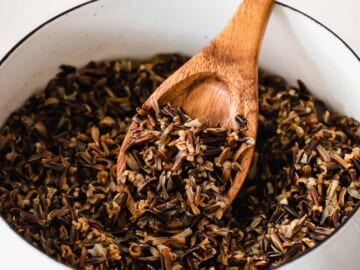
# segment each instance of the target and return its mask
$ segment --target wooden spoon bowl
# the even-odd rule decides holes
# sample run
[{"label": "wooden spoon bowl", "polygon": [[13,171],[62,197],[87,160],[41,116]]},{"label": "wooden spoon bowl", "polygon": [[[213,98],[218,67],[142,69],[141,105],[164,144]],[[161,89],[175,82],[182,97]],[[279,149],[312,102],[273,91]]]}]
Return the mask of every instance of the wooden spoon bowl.
[{"label": "wooden spoon bowl", "polygon": [[[211,42],[160,85],[144,104],[144,108],[150,108],[152,100],[157,100],[159,104],[169,103],[174,107],[182,107],[187,114],[193,118],[197,118],[202,122],[206,122],[212,125],[219,125],[223,127],[237,129],[238,125],[234,117],[239,115],[247,120],[247,128],[245,136],[256,138],[258,119],[257,59],[262,38],[274,0],[244,0],[235,14],[225,27]],[[242,171],[238,172],[227,194],[230,206],[241,188],[250,167],[254,151],[252,146],[245,153],[241,161]],[[119,154],[117,166],[117,175],[119,179],[126,166],[125,155],[125,148],[130,138],[128,131]],[[126,186],[119,181],[119,185],[122,192],[126,192],[128,196],[128,201],[133,199]],[[130,130],[137,127],[136,123],[132,122]]]}]

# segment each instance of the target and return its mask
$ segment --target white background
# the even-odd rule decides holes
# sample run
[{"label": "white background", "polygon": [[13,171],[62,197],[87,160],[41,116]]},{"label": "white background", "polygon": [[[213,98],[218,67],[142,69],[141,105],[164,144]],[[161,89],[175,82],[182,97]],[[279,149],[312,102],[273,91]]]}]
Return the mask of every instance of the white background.
[{"label": "white background", "polygon": [[[20,40],[28,33],[42,23],[61,12],[79,4],[86,2],[85,0],[0,0],[0,59]],[[356,0],[279,0],[282,2],[299,9],[318,20],[330,28],[347,42],[358,55],[360,54],[360,17],[358,13],[360,10],[360,1]],[[23,241],[19,241],[17,236],[8,233],[10,229],[0,231],[0,241],[3,243],[9,243],[8,247],[5,245],[0,245],[0,269],[49,269],[53,270],[60,269],[64,269],[61,265],[55,265],[44,256],[39,255],[36,249],[29,253],[28,244]],[[35,266],[28,263],[36,255],[38,264]],[[0,223],[4,223],[1,219]],[[1,228],[5,227],[1,224]]]}]

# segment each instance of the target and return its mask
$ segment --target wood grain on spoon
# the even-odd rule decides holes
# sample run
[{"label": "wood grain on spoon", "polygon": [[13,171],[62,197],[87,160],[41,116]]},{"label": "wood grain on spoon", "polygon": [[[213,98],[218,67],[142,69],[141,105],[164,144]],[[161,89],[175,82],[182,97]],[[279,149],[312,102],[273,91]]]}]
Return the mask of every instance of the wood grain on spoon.
[{"label": "wood grain on spoon", "polygon": [[[257,62],[259,50],[263,35],[274,1],[270,0],[244,0],[232,18],[225,27],[211,42],[160,85],[144,104],[146,108],[151,108],[151,100],[157,100],[159,104],[169,103],[174,107],[181,107],[193,118],[197,118],[202,122],[206,122],[212,125],[219,125],[228,128],[238,128],[234,117],[239,114],[247,120],[248,128],[244,136],[256,138],[258,122],[258,115]],[[253,147],[246,151],[241,161],[242,171],[237,173],[231,187],[228,191],[229,206],[237,195],[245,179],[251,164],[254,151]],[[126,166],[125,155],[125,148],[129,140],[129,131],[123,142],[119,155],[117,166],[117,176],[120,177]],[[126,186],[119,182],[120,191],[127,193],[127,205],[130,211],[134,204],[130,193]],[[137,127],[136,123],[132,122],[130,130]]]}]

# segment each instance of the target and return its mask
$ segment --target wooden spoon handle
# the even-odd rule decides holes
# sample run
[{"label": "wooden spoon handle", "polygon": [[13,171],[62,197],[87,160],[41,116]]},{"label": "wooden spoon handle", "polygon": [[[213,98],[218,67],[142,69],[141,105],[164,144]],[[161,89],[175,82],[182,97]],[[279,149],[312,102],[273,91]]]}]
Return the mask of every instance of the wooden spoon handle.
[{"label": "wooden spoon handle", "polygon": [[[246,91],[257,85],[257,58],[263,35],[274,1],[275,0],[244,0],[234,14],[234,15],[223,29],[211,42],[160,85],[147,101],[145,105],[150,105],[148,102],[152,99],[159,100],[170,88],[172,93],[178,88],[185,88],[179,84],[196,81],[196,75],[200,79],[205,76],[209,78],[211,73],[216,75],[218,79],[226,82],[228,89],[233,95],[236,100],[240,98],[240,91],[250,92],[244,95],[252,95],[250,96],[242,96],[242,100],[236,102],[243,111],[244,106],[243,102],[246,100],[257,100],[257,91]],[[252,120],[248,118],[248,123]],[[246,116],[245,111],[242,115]],[[258,124],[255,120],[254,125]]]},{"label": "wooden spoon handle", "polygon": [[[231,59],[231,62],[244,63],[244,59],[248,59],[251,61],[257,62],[258,54],[264,31],[275,0],[243,0],[234,15],[220,33],[210,42],[208,46],[203,49],[204,54],[210,54],[219,63]],[[230,63],[223,63],[227,65]],[[218,57],[221,59],[216,59]]]}]

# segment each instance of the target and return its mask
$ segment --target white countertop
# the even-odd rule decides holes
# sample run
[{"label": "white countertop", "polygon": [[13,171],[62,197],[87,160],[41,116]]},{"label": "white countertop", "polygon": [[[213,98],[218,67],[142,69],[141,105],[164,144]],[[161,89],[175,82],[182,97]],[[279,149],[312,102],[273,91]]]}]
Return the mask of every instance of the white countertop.
[{"label": "white countertop", "polygon": [[[47,20],[68,9],[88,1],[82,0],[0,0],[0,59],[19,41],[28,33]],[[360,54],[360,36],[358,30],[360,26],[360,16],[357,14],[360,9],[360,1],[356,0],[344,0],[340,1],[334,0],[280,0],[282,2],[299,9],[318,20],[327,26],[337,34],[358,54]],[[33,253],[29,253],[27,248],[28,244],[24,241],[19,241],[17,236],[10,232],[10,228],[6,227],[7,229],[0,232],[0,241],[10,244],[5,249],[5,245],[0,245],[0,254],[2,269],[49,269],[53,270],[65,268],[59,264],[55,266],[50,260],[35,250]],[[35,268],[33,265],[28,265],[29,259],[38,256],[38,263]],[[0,218],[0,223],[5,222]],[[1,228],[5,227],[1,224]]]}]

